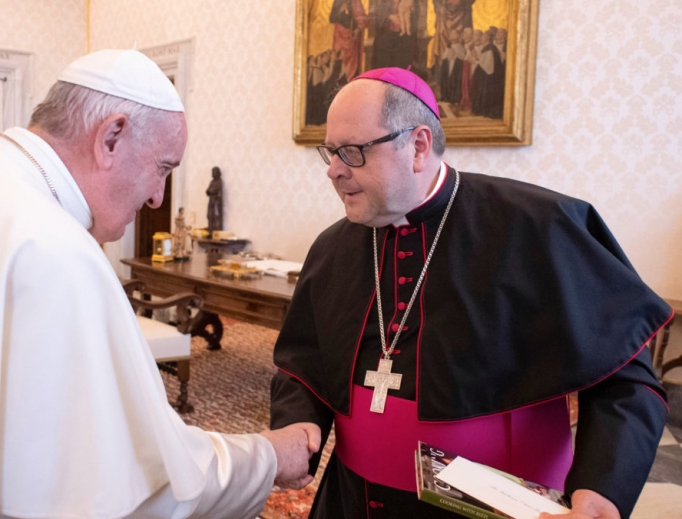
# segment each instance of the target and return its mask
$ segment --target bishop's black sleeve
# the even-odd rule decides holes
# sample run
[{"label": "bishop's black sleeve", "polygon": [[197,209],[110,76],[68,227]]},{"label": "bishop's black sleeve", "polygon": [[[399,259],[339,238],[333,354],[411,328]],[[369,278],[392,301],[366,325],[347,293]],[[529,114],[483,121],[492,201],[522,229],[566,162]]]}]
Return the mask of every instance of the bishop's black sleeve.
[{"label": "bishop's black sleeve", "polygon": [[330,432],[334,417],[333,411],[318,399],[312,392],[296,379],[279,370],[274,376],[271,383],[271,414],[270,425],[271,429],[278,429],[294,423],[303,422],[311,422],[316,424],[321,428],[322,434],[321,448],[311,459],[309,463],[309,474],[314,475],[320,462],[321,453]]},{"label": "bishop's black sleeve", "polygon": [[589,489],[597,492],[612,501],[619,509],[622,519],[629,518],[649,474],[665,424],[667,414],[666,395],[656,378],[652,369],[649,350],[645,347],[636,357],[618,371],[599,383],[579,393],[579,412],[574,461],[566,481],[566,493],[570,496],[576,489]]}]

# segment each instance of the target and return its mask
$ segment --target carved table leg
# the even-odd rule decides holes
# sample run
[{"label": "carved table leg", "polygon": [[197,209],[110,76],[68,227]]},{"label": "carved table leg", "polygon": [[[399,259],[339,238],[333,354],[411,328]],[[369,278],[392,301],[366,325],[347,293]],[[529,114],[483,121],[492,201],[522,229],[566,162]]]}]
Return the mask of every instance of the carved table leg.
[{"label": "carved table leg", "polygon": [[[198,336],[204,338],[208,343],[207,350],[216,350],[221,349],[220,341],[221,341],[223,333],[223,326],[218,315],[213,313],[204,311],[202,310],[200,316],[196,322],[191,332],[191,336]],[[207,328],[210,324],[212,331],[208,331]]]}]

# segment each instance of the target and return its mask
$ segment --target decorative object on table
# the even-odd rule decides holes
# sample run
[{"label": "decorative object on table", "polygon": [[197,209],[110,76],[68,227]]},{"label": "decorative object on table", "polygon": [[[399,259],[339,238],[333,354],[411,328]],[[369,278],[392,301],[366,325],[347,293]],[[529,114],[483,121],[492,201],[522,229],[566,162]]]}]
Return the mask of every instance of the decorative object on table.
[{"label": "decorative object on table", "polygon": [[264,260],[268,259],[277,260],[283,259],[279,256],[271,253],[262,253],[255,251],[243,251],[238,254],[242,260]]},{"label": "decorative object on table", "polygon": [[249,240],[235,237],[231,239],[223,240],[192,238],[206,253],[210,255],[209,262],[211,264],[215,264],[219,258],[223,257],[226,254],[236,254],[242,251],[250,244]]},{"label": "decorative object on table", "polygon": [[153,253],[151,258],[153,262],[161,262],[172,261],[174,258],[172,247],[173,243],[173,237],[170,233],[164,232],[156,232],[153,236]]},{"label": "decorative object on table", "polygon": [[210,272],[213,274],[226,277],[229,279],[251,279],[260,278],[264,272],[255,267],[248,266],[245,262],[237,260],[226,260],[222,259],[217,261],[220,264],[209,267]]},{"label": "decorative object on table", "polygon": [[190,235],[193,240],[196,239],[210,239],[210,235],[207,228],[196,228],[191,230]]},{"label": "decorative object on table", "polygon": [[175,219],[175,230],[173,236],[173,243],[174,261],[189,261],[190,251],[187,246],[187,241],[192,227],[185,224],[184,208],[180,206],[178,214]]},{"label": "decorative object on table", "polygon": [[[267,275],[286,278],[291,282],[296,282],[298,276],[302,267],[302,263],[282,260],[278,258],[270,258],[254,259],[248,258],[248,261],[245,261],[245,265],[249,267],[253,267],[261,271]],[[297,278],[293,280],[289,279],[290,277]]]},{"label": "decorative object on table", "polygon": [[227,241],[232,240],[236,240],[237,236],[233,232],[220,230],[213,230],[210,236],[212,240],[222,240]]},{"label": "decorative object on table", "polygon": [[209,235],[212,235],[213,231],[223,229],[223,188],[221,176],[221,171],[219,167],[215,166],[212,170],[212,179],[206,191],[206,194],[209,198],[207,213]]}]

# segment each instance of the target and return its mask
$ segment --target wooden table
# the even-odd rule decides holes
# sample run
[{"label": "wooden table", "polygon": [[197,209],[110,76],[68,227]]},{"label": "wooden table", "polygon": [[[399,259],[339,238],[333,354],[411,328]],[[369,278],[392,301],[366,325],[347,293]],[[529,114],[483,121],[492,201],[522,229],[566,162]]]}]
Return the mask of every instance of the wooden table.
[{"label": "wooden table", "polygon": [[230,280],[212,274],[209,269],[215,260],[214,256],[195,252],[189,261],[160,263],[152,262],[150,257],[142,258],[122,259],[122,263],[131,267],[131,277],[145,283],[145,293],[161,297],[166,297],[183,292],[191,292],[199,294],[204,300],[203,314],[191,334],[204,337],[209,343],[209,349],[219,349],[222,336],[222,324],[216,315],[221,315],[280,330],[290,304],[295,285],[282,278],[264,275],[260,278],[251,280]]}]

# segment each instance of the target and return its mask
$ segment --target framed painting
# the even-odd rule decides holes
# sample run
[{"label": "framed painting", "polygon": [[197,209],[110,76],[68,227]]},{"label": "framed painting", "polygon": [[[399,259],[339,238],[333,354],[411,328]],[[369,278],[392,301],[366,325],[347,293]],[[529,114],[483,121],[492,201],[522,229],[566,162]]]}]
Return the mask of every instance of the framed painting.
[{"label": "framed painting", "polygon": [[518,146],[531,144],[538,13],[539,0],[296,0],[293,138],[298,144],[315,145],[324,141],[326,130],[326,113],[334,92],[354,77],[369,69],[395,66],[410,69],[426,80],[436,94],[447,144],[466,146]]}]

